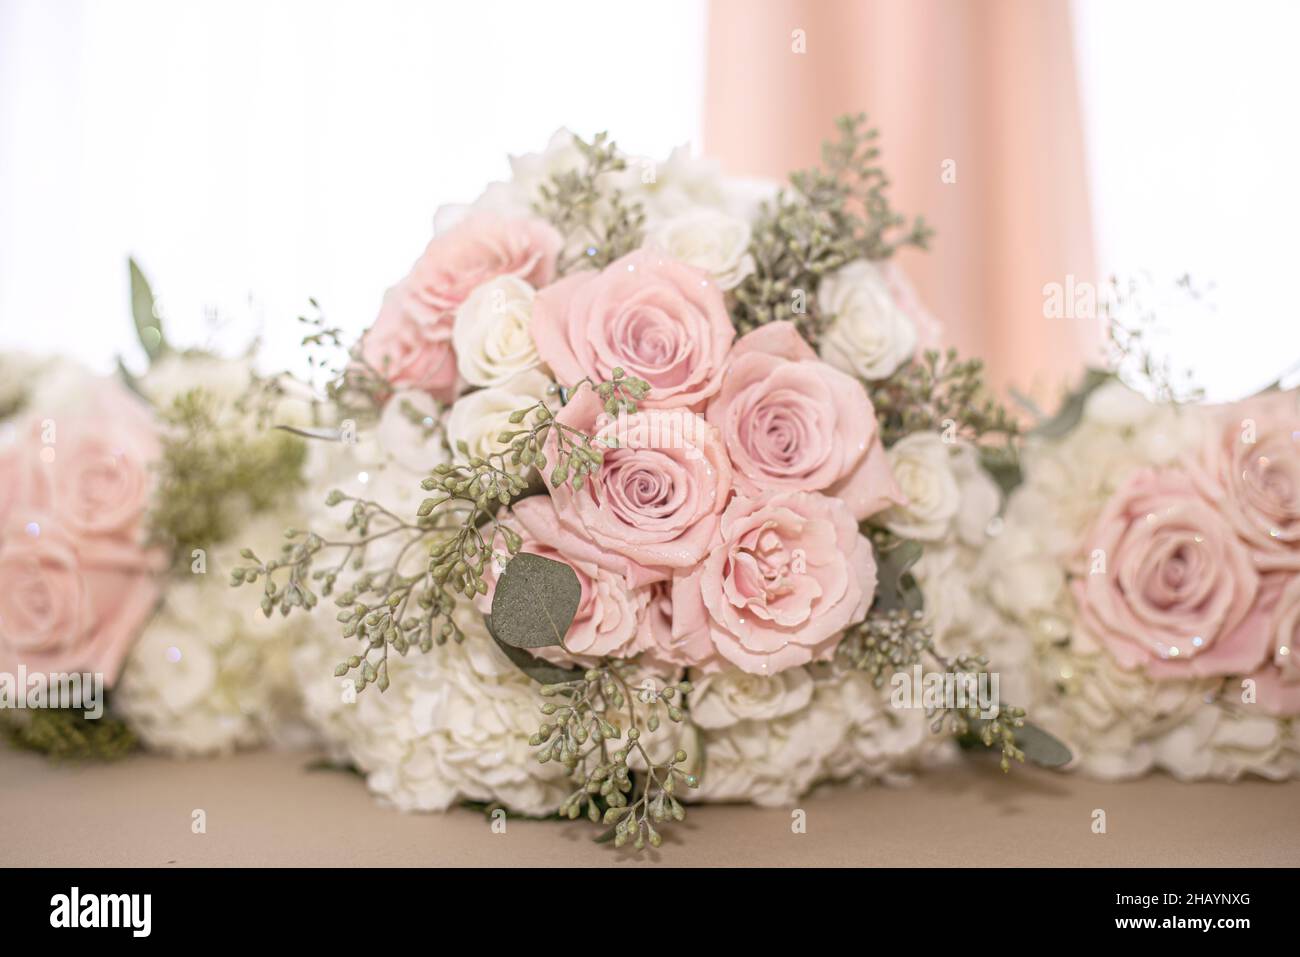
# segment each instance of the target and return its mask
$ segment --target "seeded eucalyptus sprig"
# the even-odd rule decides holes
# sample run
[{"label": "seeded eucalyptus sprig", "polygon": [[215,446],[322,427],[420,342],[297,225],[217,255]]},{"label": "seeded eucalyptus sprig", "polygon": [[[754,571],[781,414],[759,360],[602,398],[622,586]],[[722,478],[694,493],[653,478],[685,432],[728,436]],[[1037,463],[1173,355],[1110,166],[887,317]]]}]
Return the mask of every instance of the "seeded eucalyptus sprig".
[{"label": "seeded eucalyptus sprig", "polygon": [[[389,649],[405,656],[413,648],[427,653],[434,645],[465,637],[451,615],[458,597],[470,598],[488,591],[484,573],[495,556],[494,543],[501,540],[512,557],[523,544],[517,533],[500,521],[502,510],[528,491],[530,470],[548,465],[544,449],[553,435],[557,472],[576,489],[602,465],[604,447],[594,437],[556,420],[554,410],[544,400],[511,414],[511,422],[525,427],[501,434],[507,449],[485,457],[471,456],[463,443],[457,451],[463,459],[438,466],[420,485],[431,494],[420,503],[413,520],[407,520],[378,503],[331,490],[325,504],[349,508],[342,538],[307,530],[289,529],[279,555],[265,560],[248,548],[241,553],[247,563],[232,570],[232,586],[262,584],[261,608],[266,617],[298,608],[309,610],[343,586],[335,600],[343,637],[357,640],[363,647],[336,666],[337,678],[353,674],[358,692],[371,684],[387,689]],[[633,411],[649,390],[648,384],[616,369],[611,380],[597,384],[587,379],[560,393],[566,397],[584,386],[595,390],[608,412]],[[379,570],[366,568],[369,548],[382,539],[392,556]],[[429,558],[418,571],[404,570],[419,547]],[[328,555],[329,564],[316,567]]]},{"label": "seeded eucalyptus sprig", "polygon": [[757,268],[735,290],[734,322],[742,334],[771,321],[793,321],[807,340],[815,345],[830,317],[820,313],[815,294],[823,276],[855,259],[883,260],[905,245],[925,248],[932,232],[919,217],[909,225],[907,218],[894,212],[885,193],[889,182],[879,162],[878,131],[865,128],[866,116],[861,114],[837,119],[838,139],[822,144],[822,167],[791,173],[789,189],[781,191],[773,201],[764,204],[752,232],[751,253]]},{"label": "seeded eucalyptus sprig", "polygon": [[557,263],[557,273],[562,276],[580,267],[599,269],[641,246],[645,214],[640,202],[628,199],[619,189],[606,187],[608,175],[627,171],[626,161],[606,132],[600,132],[589,143],[574,135],[574,144],[583,158],[581,168],[557,173],[539,187],[540,198],[534,205],[535,212],[555,226],[565,240],[564,250]]},{"label": "seeded eucalyptus sprig", "polygon": [[[941,674],[977,675],[988,668],[988,659],[983,655],[961,654],[946,656],[937,651],[933,642],[934,633],[922,611],[896,608],[888,611],[874,609],[864,622],[850,630],[835,651],[840,666],[868,674],[875,688],[882,689],[895,673],[907,671],[928,658]],[[1023,763],[1027,754],[1035,763],[1057,768],[1071,760],[1070,752],[1057,740],[1025,720],[1025,709],[1000,703],[994,717],[985,719],[978,704],[968,703],[960,707],[926,709],[932,733],[948,733],[958,738],[974,739],[987,748],[1000,750],[1000,767],[1009,772],[1012,761]]]},{"label": "seeded eucalyptus sprig", "polygon": [[[457,532],[430,550],[434,581],[450,583],[454,590],[469,597],[488,592],[483,574],[492,555],[492,543],[499,534],[512,557],[522,545],[518,534],[498,520],[499,509],[521,496],[528,486],[527,475],[530,468],[543,472],[549,464],[546,450],[551,447],[556,459],[550,479],[554,485],[568,484],[575,490],[581,489],[588,476],[598,471],[604,460],[605,446],[591,435],[557,420],[555,411],[543,400],[510,414],[509,422],[522,428],[504,430],[496,437],[507,449],[484,457],[472,456],[463,442],[458,450],[465,460],[440,465],[420,484],[433,495],[421,501],[417,515],[424,518],[449,505],[459,507],[467,516]],[[649,393],[649,384],[616,368],[610,381],[595,383],[588,378],[561,392],[566,398],[585,386],[595,390],[608,414],[636,410],[637,403]]]},{"label": "seeded eucalyptus sprig", "polygon": [[302,439],[283,431],[271,431],[250,436],[242,429],[223,422],[220,402],[210,392],[197,387],[179,395],[158,413],[163,425],[158,473],[158,488],[149,517],[151,538],[169,547],[176,562],[188,566],[192,550],[228,540],[242,506],[256,515],[276,506],[302,488],[306,448]]},{"label": "seeded eucalyptus sprig", "polygon": [[[374,682],[383,690],[388,686],[387,659],[390,646],[403,656],[414,646],[425,652],[450,638],[462,638],[451,616],[455,598],[433,578],[427,568],[411,575],[401,571],[406,557],[417,544],[446,536],[453,516],[423,517],[409,523],[377,503],[348,496],[334,489],[325,502],[332,507],[351,503],[343,539],[331,539],[312,531],[288,529],[279,557],[264,560],[247,548],[240,553],[249,564],[232,569],[232,586],[263,584],[261,609],[268,618],[278,609],[285,617],[295,608],[313,610],[322,596],[332,596],[341,577],[348,579],[345,589],[335,600],[344,638],[355,638],[363,644],[363,651],[340,664],[335,673],[339,678],[355,670],[357,691]],[[375,541],[394,539],[394,556],[382,571],[365,571],[367,551]],[[328,552],[332,563],[316,569],[316,561]]]},{"label": "seeded eucalyptus sprig", "polygon": [[[572,820],[584,815],[593,823],[604,823],[612,828],[598,840],[612,840],[617,848],[631,841],[636,850],[661,846],[662,836],[656,826],[684,820],[686,812],[678,797],[681,787],[698,788],[698,775],[687,771],[688,754],[678,748],[667,762],[655,762],[643,744],[644,734],[655,732],[661,725],[660,711],[673,723],[683,723],[685,696],[691,690],[688,681],[653,689],[648,683],[633,692],[628,683],[633,666],[630,662],[606,660],[576,680],[542,686],[541,695],[551,700],[542,706],[544,720],[530,741],[540,762],[557,761],[565,766],[578,786],[560,805],[558,814]],[[633,754],[640,758],[645,770],[630,770],[628,762]],[[626,717],[627,729],[619,726]]]},{"label": "seeded eucalyptus sprig", "polygon": [[944,353],[928,349],[920,359],[907,362],[887,379],[870,385],[871,398],[880,424],[882,439],[887,446],[907,435],[925,431],[950,433],[954,436],[977,441],[989,436],[1001,436],[1008,444],[1020,434],[1019,424],[989,392],[984,381],[984,367],[981,359],[959,360],[955,348]]}]

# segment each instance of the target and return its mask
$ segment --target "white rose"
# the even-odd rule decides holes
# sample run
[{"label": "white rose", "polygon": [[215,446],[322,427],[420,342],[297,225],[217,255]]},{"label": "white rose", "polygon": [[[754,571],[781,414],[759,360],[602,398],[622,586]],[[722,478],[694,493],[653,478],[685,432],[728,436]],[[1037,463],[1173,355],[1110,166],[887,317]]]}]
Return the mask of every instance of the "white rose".
[{"label": "white rose", "polygon": [[713,209],[697,208],[665,220],[650,235],[650,242],[660,248],[670,257],[700,269],[707,273],[722,290],[731,290],[756,268],[749,249],[751,235],[749,225],[743,220]]},{"label": "white rose", "polygon": [[530,329],[534,295],[534,290],[527,282],[515,276],[501,276],[479,285],[457,310],[453,327],[453,342],[460,374],[469,384],[477,386],[499,386],[519,374],[541,365]]},{"label": "white rose", "polygon": [[941,541],[953,534],[967,544],[978,545],[985,540],[989,523],[1000,508],[1000,490],[980,465],[975,449],[966,442],[947,443],[936,433],[920,432],[906,436],[887,450],[891,470],[909,504],[890,508],[881,518],[885,526],[900,537],[928,541]]},{"label": "white rose", "polygon": [[1150,419],[1155,413],[1157,408],[1151,401],[1116,379],[1112,379],[1099,386],[1090,393],[1084,404],[1083,419],[1113,428],[1135,427]]},{"label": "white rose", "polygon": [[812,696],[813,682],[806,669],[799,666],[771,676],[756,675],[734,670],[693,678],[690,706],[692,720],[699,728],[716,729],[728,727],[744,720],[768,721],[787,716],[806,707]]},{"label": "white rose", "polygon": [[512,412],[530,407],[546,396],[553,383],[548,378],[536,370],[523,373],[503,385],[472,392],[460,398],[453,406],[447,420],[447,436],[451,449],[459,451],[461,441],[468,447],[469,455],[484,457],[501,451],[508,446],[498,441],[500,432],[516,430],[520,427],[510,423],[509,418]]},{"label": "white rose", "polygon": [[688,211],[702,207],[723,208],[727,202],[726,188],[720,165],[716,160],[694,154],[688,144],[673,149],[666,159],[659,161],[644,157],[627,157],[627,170],[612,178],[625,192],[643,203],[649,222],[654,224]]},{"label": "white rose", "polygon": [[821,341],[820,352],[822,359],[845,372],[869,381],[886,378],[915,353],[918,339],[917,330],[912,320],[897,304],[883,276],[873,264],[865,260],[855,260],[822,279],[817,296],[822,313],[835,316]]},{"label": "white rose", "polygon": [[781,184],[776,181],[758,178],[730,177],[723,181],[723,208],[732,215],[739,217],[752,224],[758,217],[764,205],[773,203],[781,189]]}]

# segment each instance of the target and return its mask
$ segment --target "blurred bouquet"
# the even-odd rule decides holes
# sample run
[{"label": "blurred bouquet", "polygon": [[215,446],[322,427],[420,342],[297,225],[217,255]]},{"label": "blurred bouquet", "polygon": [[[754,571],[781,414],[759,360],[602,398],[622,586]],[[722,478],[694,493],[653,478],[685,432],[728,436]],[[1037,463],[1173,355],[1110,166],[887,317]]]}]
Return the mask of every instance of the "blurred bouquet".
[{"label": "blurred bouquet", "polygon": [[[270,622],[230,601],[227,583],[241,544],[275,542],[293,516],[307,450],[301,437],[263,428],[268,419],[300,421],[308,406],[258,389],[250,356],[228,360],[200,350],[177,351],[166,342],[149,285],[131,263],[134,320],[151,365],[142,376],[100,377],[70,363],[6,356],[1,376],[7,389],[0,408],[0,671],[15,699],[2,711],[20,744],[59,755],[116,756],[138,740],[148,747],[177,755],[209,754],[305,735],[288,655],[297,623]],[[74,675],[82,686],[73,702],[60,695]]]},{"label": "blurred bouquet", "polygon": [[928,231],[891,211],[872,133],[846,118],[819,168],[793,174],[786,189],[723,178],[714,166],[678,150],[662,163],[623,155],[608,140],[557,133],[544,153],[511,159],[512,175],[469,206],[439,211],[436,235],[356,344],[315,315],[304,344],[339,355],[323,361],[328,425],[298,431],[314,439],[307,482],[324,505],[272,552],[250,551],[232,581],[255,588],[265,615],[315,610],[329,596],[333,634],[317,626],[295,656],[308,713],[341,758],[361,769],[375,792],[403,808],[443,809],[460,800],[604,823],[614,844],[659,845],[663,824],[683,818],[685,799],[787,803],[823,780],[894,780],[950,754],[950,732],[1001,751],[1003,766],[1026,755],[1060,765],[1069,755],[999,698],[982,657],[955,646],[969,634],[991,644],[978,602],[929,608],[917,581],[974,564],[1002,501],[992,474],[1014,460],[1015,423],[984,394],[980,365],[932,350],[937,333],[889,259],[901,245],[923,246]]},{"label": "blurred bouquet", "polygon": [[1300,403],[1297,392],[1273,389],[1229,406],[1176,403],[1167,389],[1153,402],[1109,374],[1095,371],[1060,414],[1028,437],[1023,459],[1024,483],[1010,498],[1004,529],[986,554],[989,592],[1013,631],[1033,647],[1034,709],[1039,719],[1073,746],[1081,771],[1105,778],[1128,778],[1159,768],[1183,779],[1235,779],[1245,774],[1285,779],[1300,768],[1300,671],[1294,661],[1300,618]]}]

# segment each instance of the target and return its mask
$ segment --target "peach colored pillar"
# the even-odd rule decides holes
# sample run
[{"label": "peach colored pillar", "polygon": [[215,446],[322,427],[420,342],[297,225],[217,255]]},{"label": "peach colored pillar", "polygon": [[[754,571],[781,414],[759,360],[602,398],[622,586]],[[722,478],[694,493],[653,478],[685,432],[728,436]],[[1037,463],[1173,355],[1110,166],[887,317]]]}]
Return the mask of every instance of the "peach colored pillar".
[{"label": "peach colored pillar", "polygon": [[[994,386],[1014,385],[1049,402],[1096,352],[1100,339],[1096,321],[1044,317],[1044,284],[1096,280],[1071,26],[1067,0],[711,0],[704,148],[733,173],[783,178],[787,170],[816,163],[819,147],[840,113],[865,111],[881,130],[884,166],[890,174],[895,205],[904,213],[923,215],[938,231],[929,253],[905,252],[899,259],[926,305],[944,324],[947,339],[965,354],[985,357]],[[951,160],[956,182],[944,182],[943,170]],[[794,31],[802,31],[802,54]]]}]

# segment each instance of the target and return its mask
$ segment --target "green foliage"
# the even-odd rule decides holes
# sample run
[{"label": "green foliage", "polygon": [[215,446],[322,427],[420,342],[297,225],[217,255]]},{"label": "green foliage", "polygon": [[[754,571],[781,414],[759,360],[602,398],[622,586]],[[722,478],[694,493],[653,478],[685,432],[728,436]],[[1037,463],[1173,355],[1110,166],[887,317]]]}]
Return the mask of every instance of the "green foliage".
[{"label": "green foliage", "polygon": [[1056,414],[1033,427],[1028,434],[1037,437],[1055,439],[1062,438],[1071,432],[1080,422],[1089,397],[1099,387],[1114,378],[1114,374],[1104,370],[1091,368],[1086,371],[1083,382],[1079,388],[1067,396]]},{"label": "green foliage", "polygon": [[861,114],[837,120],[838,139],[822,144],[822,167],[792,173],[789,188],[764,205],[753,229],[751,251],[757,269],[734,290],[736,327],[742,334],[771,321],[793,321],[807,339],[815,345],[831,317],[820,313],[815,295],[823,276],[856,259],[881,260],[889,257],[902,246],[925,247],[932,232],[919,217],[908,226],[907,218],[892,211],[886,192],[889,182],[879,162],[878,131],[865,128],[866,116]]},{"label": "green foliage", "polygon": [[151,528],[155,539],[169,544],[177,561],[188,562],[191,551],[226,541],[249,511],[258,513],[277,506],[302,486],[306,451],[303,440],[280,430],[251,435],[223,421],[219,402],[205,390],[193,389],[177,397],[170,406],[159,413],[164,425],[158,490],[151,515]]},{"label": "green foliage", "polygon": [[589,143],[574,135],[574,143],[584,160],[580,168],[557,173],[539,187],[540,198],[534,205],[535,211],[554,226],[565,240],[565,247],[556,265],[559,276],[580,268],[599,269],[641,246],[645,215],[640,203],[627,199],[619,189],[606,187],[609,174],[625,172],[627,164],[606,132],[600,132]]},{"label": "green foliage", "polygon": [[900,539],[883,529],[871,529],[871,538],[877,564],[877,587],[873,608],[879,612],[889,612],[897,610],[919,611],[923,603],[923,598],[910,570],[922,556],[923,548],[920,542]]},{"label": "green foliage", "polygon": [[500,642],[518,648],[561,647],[581,601],[581,587],[575,571],[565,563],[529,553],[520,552],[511,558],[497,579],[491,606],[491,634]]},{"label": "green foliage", "polygon": [[889,378],[873,385],[870,393],[879,422],[883,441],[888,446],[906,435],[926,431],[950,433],[954,439],[959,437],[976,441],[992,435],[1000,435],[1009,442],[1019,435],[1019,424],[992,395],[984,384],[984,367],[980,360],[958,360],[956,350],[950,349],[944,354],[929,349],[919,360],[906,363]]},{"label": "green foliage", "polygon": [[[849,629],[836,650],[836,661],[840,666],[868,674],[875,688],[881,689],[893,674],[906,671],[930,658],[939,672],[960,675],[976,675],[987,669],[988,661],[982,656],[960,654],[950,657],[939,654],[933,643],[934,633],[921,610],[882,609],[874,607],[865,621]],[[1022,762],[1027,758],[1045,767],[1061,767],[1072,759],[1067,747],[1037,726],[1026,722],[1024,709],[1002,703],[995,718],[985,718],[977,704],[969,703],[963,706],[928,711],[932,732],[946,732],[961,740],[1001,751],[1002,771],[1009,771],[1012,761]]]},{"label": "green foliage", "polygon": [[[564,765],[578,785],[559,806],[560,817],[572,820],[582,816],[613,828],[596,840],[611,840],[619,848],[630,841],[638,852],[648,844],[656,849],[663,842],[659,827],[684,820],[686,812],[678,798],[682,787],[695,788],[700,784],[697,775],[688,771],[688,753],[679,749],[665,762],[655,762],[643,744],[644,735],[660,728],[662,711],[671,722],[680,723],[685,719],[684,706],[690,683],[682,682],[654,690],[639,686],[635,694],[627,684],[634,667],[629,663],[606,660],[574,681],[542,686],[541,695],[551,700],[541,707],[545,719],[530,740],[540,762],[556,761]],[[630,756],[638,755],[646,770],[634,775],[627,764]]]},{"label": "green foliage", "polygon": [[133,732],[120,720],[106,716],[92,720],[86,718],[80,709],[34,709],[22,712],[23,718],[0,711],[0,724],[12,746],[40,753],[57,760],[116,760],[129,754],[137,748],[138,742]]},{"label": "green foliage", "polygon": [[[405,656],[413,647],[427,653],[434,645],[465,638],[452,616],[457,600],[487,593],[486,570],[501,542],[508,557],[519,553],[520,536],[501,521],[501,511],[529,490],[528,469],[542,470],[549,464],[544,448],[553,447],[556,462],[553,478],[577,488],[603,464],[603,450],[593,437],[555,420],[555,413],[544,400],[511,414],[510,422],[523,427],[502,433],[499,440],[509,447],[486,458],[471,456],[464,444],[456,451],[460,459],[439,466],[420,484],[430,495],[421,502],[412,520],[402,518],[378,503],[331,492],[325,504],[350,506],[344,538],[329,538],[309,530],[289,529],[279,555],[264,560],[247,548],[242,554],[247,563],[232,571],[232,586],[262,583],[261,609],[269,618],[277,609],[286,616],[295,608],[312,609],[344,578],[344,589],[335,600],[343,636],[361,643],[360,653],[348,657],[335,668],[337,678],[354,672],[357,691],[375,683],[383,692],[389,684],[387,661],[390,648]],[[584,380],[567,393],[584,386],[594,389],[608,408],[635,410],[637,401],[648,393],[649,385],[615,370],[614,379],[600,384]],[[391,538],[393,558],[380,570],[366,570],[366,555],[371,543]],[[419,571],[403,572],[406,556],[424,548],[429,560]],[[317,569],[316,561],[329,552],[331,564]]]},{"label": "green foliage", "polygon": [[156,306],[156,299],[146,278],[134,259],[128,259],[132,315],[138,339],[151,363],[170,349],[166,341]]}]

